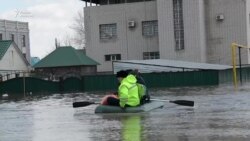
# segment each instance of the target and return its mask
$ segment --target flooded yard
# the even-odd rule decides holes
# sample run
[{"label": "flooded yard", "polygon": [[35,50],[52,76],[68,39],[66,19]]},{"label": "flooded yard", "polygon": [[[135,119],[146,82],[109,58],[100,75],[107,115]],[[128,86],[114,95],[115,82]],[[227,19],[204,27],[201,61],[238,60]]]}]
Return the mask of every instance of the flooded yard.
[{"label": "flooded yard", "polygon": [[16,100],[0,100],[0,141],[101,141],[118,141],[122,140],[127,141],[200,141],[246,141],[250,139],[250,99],[250,84],[244,84],[235,92],[233,85],[227,85],[200,87],[169,88],[155,89],[150,91],[152,97],[159,99],[178,100],[191,100],[195,102],[195,107],[188,107],[166,102],[164,107],[147,113],[133,114],[94,114],[94,110],[97,105],[91,105],[86,107],[76,108],[72,108],[72,101],[87,101],[85,100],[99,101],[103,95],[100,93],[56,94],[48,96],[33,96],[28,98]]}]

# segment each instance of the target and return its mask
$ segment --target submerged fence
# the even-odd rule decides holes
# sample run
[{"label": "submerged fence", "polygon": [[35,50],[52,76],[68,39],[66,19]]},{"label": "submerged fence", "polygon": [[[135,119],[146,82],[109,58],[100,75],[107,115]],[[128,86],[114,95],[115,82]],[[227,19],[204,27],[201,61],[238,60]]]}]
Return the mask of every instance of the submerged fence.
[{"label": "submerged fence", "polygon": [[[19,94],[32,93],[63,93],[78,92],[101,91],[107,91],[116,90],[118,86],[118,82],[115,75],[110,75],[103,75],[87,76],[83,76],[79,78],[73,77],[58,81],[54,81],[44,80],[39,78],[29,77],[21,77],[8,80],[9,81],[0,82],[0,94],[7,93],[15,93]],[[215,85],[219,85],[219,71],[191,71],[189,72],[171,72],[165,73],[167,72],[157,73],[146,73],[142,75],[146,82],[147,88],[173,87],[194,86]]]}]

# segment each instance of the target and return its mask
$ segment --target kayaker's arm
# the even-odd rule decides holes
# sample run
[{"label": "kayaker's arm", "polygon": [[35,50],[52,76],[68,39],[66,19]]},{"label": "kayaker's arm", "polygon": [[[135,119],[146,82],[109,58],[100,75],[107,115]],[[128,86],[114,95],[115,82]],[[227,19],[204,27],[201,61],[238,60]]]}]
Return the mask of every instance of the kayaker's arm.
[{"label": "kayaker's arm", "polygon": [[124,108],[128,100],[128,88],[125,86],[120,86],[119,93],[118,91],[120,102],[120,107]]}]

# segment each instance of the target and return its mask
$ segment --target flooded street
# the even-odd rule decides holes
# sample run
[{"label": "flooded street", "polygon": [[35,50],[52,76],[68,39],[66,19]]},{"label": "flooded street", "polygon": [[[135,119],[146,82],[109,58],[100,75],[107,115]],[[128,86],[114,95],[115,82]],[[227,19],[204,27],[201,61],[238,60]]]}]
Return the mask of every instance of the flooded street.
[{"label": "flooded street", "polygon": [[150,92],[152,97],[159,99],[178,100],[191,100],[195,102],[195,108],[188,107],[166,102],[164,107],[147,113],[133,114],[94,114],[94,110],[97,105],[93,105],[79,108],[72,108],[72,102],[76,100],[81,101],[91,100],[98,101],[103,96],[97,93],[73,94],[56,94],[49,96],[38,97],[34,96],[27,99],[23,99],[15,101],[11,100],[0,100],[0,141],[117,141],[123,140],[126,141],[197,141],[248,141],[250,137],[250,92],[250,84],[246,84],[240,86],[238,91],[234,91],[233,86],[228,85],[201,87],[155,89]]}]

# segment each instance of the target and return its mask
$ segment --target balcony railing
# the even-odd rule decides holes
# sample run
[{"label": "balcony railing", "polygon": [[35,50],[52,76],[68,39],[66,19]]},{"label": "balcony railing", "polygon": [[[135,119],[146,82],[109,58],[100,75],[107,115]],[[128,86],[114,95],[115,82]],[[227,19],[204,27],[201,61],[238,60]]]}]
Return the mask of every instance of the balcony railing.
[{"label": "balcony railing", "polygon": [[85,7],[92,6],[108,5],[115,4],[131,3],[138,2],[143,2],[152,1],[156,1],[154,0],[83,0],[81,1],[85,2]]}]

